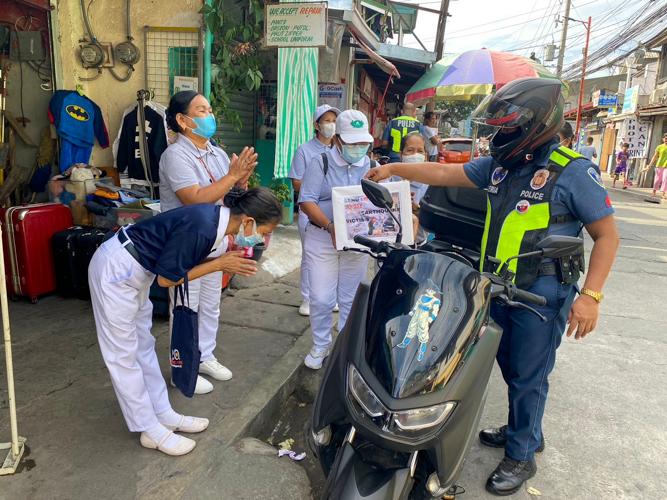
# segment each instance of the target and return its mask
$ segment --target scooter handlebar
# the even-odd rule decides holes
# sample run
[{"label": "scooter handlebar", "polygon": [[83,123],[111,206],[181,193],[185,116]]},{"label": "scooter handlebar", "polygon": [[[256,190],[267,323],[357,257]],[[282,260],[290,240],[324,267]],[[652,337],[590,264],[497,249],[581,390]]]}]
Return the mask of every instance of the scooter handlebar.
[{"label": "scooter handlebar", "polygon": [[373,252],[377,253],[382,242],[372,239],[362,235],[354,235],[354,242],[369,248]]},{"label": "scooter handlebar", "polygon": [[514,292],[514,299],[521,300],[528,303],[540,306],[546,305],[547,301],[545,297],[528,292],[517,288]]}]

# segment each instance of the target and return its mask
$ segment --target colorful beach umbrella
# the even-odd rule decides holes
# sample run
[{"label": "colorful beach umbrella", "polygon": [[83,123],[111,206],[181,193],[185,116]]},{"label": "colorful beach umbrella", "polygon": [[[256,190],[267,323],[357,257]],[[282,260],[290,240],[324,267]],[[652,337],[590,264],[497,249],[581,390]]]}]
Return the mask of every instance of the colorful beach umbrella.
[{"label": "colorful beach umbrella", "polygon": [[[468,100],[473,96],[488,95],[498,90],[508,83],[519,78],[534,77],[558,79],[543,66],[534,60],[514,54],[503,52],[481,49],[451,55],[444,58],[439,61],[415,83],[406,96],[406,102],[413,102],[419,106],[431,100]],[[561,81],[565,97],[567,97],[567,85]]]}]

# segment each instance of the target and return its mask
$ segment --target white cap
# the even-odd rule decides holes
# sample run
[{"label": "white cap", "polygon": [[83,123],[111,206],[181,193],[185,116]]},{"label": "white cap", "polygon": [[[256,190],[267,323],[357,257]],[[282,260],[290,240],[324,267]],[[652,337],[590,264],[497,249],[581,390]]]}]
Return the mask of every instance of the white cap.
[{"label": "white cap", "polygon": [[341,137],[344,142],[349,144],[362,143],[374,143],[373,137],[369,132],[368,121],[365,114],[357,110],[346,110],[339,115],[336,124],[336,133]]},{"label": "white cap", "polygon": [[324,104],[324,105],[317,107],[314,114],[313,119],[314,122],[318,122],[322,115],[329,111],[333,112],[337,116],[341,115],[341,111],[337,108],[333,107],[328,104]]}]

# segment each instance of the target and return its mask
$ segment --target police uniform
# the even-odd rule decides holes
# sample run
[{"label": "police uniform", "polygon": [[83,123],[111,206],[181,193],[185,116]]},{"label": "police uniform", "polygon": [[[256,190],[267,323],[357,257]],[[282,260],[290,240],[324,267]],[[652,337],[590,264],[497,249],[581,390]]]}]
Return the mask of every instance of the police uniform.
[{"label": "police uniform", "polygon": [[[200,150],[190,139],[179,133],[176,142],[163,153],[160,162],[160,192],[162,213],[183,206],[175,192],[191,186],[205,187],[217,181],[229,173],[230,158],[223,150],[207,142],[207,150]],[[222,272],[215,272],[189,283],[190,307],[199,314],[199,343],[202,363],[216,359],[213,353],[215,349],[220,315],[220,301],[222,285]],[[211,257],[218,257],[227,251],[227,238],[222,243]],[[173,290],[170,288],[170,303],[173,308]],[[218,200],[215,204],[222,205],[222,200]]]},{"label": "police uniform", "polygon": [[[355,294],[360,283],[365,278],[368,265],[368,256],[362,253],[337,250],[333,247],[331,236],[327,230],[309,222],[307,227],[304,246],[310,286],[310,318],[315,347],[331,345],[332,312],[337,301],[340,309],[338,325],[339,332],[343,329],[350,311]],[[333,147],[326,151],[328,168],[325,176],[323,159],[321,155],[315,156],[306,170],[300,192],[301,203],[310,202],[316,203],[322,212],[333,222],[332,188],[340,186],[349,186],[360,185],[362,180],[370,169],[370,159],[366,156],[358,162],[350,165],[341,156],[337,148]]]},{"label": "police uniform", "polygon": [[423,124],[415,118],[405,115],[396,118],[390,121],[384,131],[382,141],[388,141],[390,150],[389,155],[389,163],[401,162],[399,156],[402,139],[405,136],[412,133],[419,133],[425,136]]},{"label": "police uniform", "polygon": [[157,274],[173,282],[181,281],[192,268],[204,261],[211,252],[223,242],[230,215],[229,209],[209,204],[198,204],[169,211],[135,225],[123,228],[96,251],[89,266],[89,280],[92,304],[100,348],[130,432],[144,432],[158,425],[157,415],[171,410],[165,381],[162,375],[155,350],[155,338],[151,335],[152,319],[152,305],[149,299],[149,289]]},{"label": "police uniform", "polygon": [[[578,236],[581,224],[587,225],[614,213],[597,166],[586,158],[554,142],[541,157],[537,157],[524,166],[504,170],[491,156],[464,165],[465,173],[472,182],[488,192],[488,213],[482,247],[484,256],[503,259],[531,250],[539,240],[549,235]],[[575,297],[575,283],[564,284],[556,275],[557,263],[538,259],[513,260],[509,268],[517,273],[515,281],[518,287],[547,298],[546,306],[532,306],[547,318],[546,324],[527,310],[491,304],[491,316],[505,331],[496,357],[509,390],[509,411],[506,454],[515,460],[532,461],[542,438],[542,422],[549,385],[548,377],[554,366],[557,349],[561,342],[570,308]],[[486,261],[485,270],[491,271],[492,264]]]},{"label": "police uniform", "polygon": [[[289,173],[288,178],[302,181],[307,167],[313,158],[331,149],[331,146],[324,144],[316,137],[298,147],[294,155]],[[302,298],[304,302],[309,302],[310,298],[310,292],[308,271],[306,263],[305,240],[306,228],[309,222],[308,218],[299,207],[298,224],[302,245],[302,249],[301,272],[300,279]],[[304,201],[300,195],[299,202]]]}]

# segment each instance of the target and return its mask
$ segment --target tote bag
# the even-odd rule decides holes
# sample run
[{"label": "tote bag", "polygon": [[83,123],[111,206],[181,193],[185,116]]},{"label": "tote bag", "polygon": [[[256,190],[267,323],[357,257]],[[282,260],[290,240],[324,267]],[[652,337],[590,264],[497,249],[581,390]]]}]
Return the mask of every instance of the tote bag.
[{"label": "tote bag", "polygon": [[173,323],[171,341],[171,355],[172,379],[177,388],[187,397],[193,397],[198,375],[201,355],[199,350],[198,327],[198,313],[189,308],[189,295],[187,275],[184,283],[176,287],[175,304],[173,311]]}]

